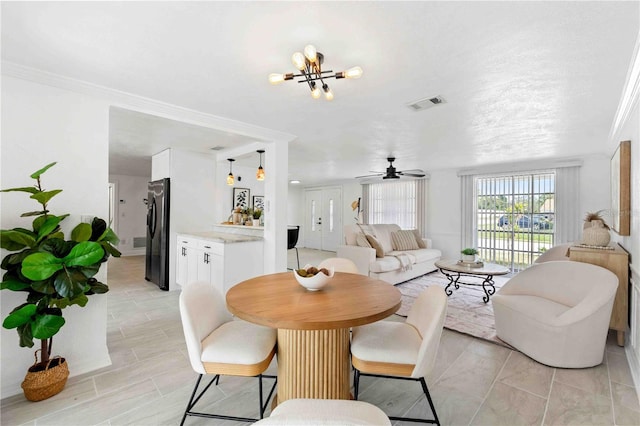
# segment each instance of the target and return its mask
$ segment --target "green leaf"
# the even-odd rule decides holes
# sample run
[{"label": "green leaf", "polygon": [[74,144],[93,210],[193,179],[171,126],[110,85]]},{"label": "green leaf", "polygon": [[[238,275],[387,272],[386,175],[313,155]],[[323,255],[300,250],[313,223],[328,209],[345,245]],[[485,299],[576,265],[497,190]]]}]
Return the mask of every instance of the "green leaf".
[{"label": "green leaf", "polygon": [[91,291],[96,294],[103,294],[109,291],[109,287],[105,284],[100,282],[96,282],[94,283],[90,283]]},{"label": "green leaf", "polygon": [[81,307],[85,307],[89,300],[87,296],[83,293],[78,296],[72,300],[70,300],[69,305],[77,305]]},{"label": "green leaf", "polygon": [[7,289],[14,291],[23,291],[27,289],[31,288],[31,284],[20,281],[16,279],[12,278],[4,281],[0,284],[0,290]]},{"label": "green leaf", "polygon": [[1,241],[0,246],[5,249],[12,251],[18,250],[23,248],[27,246],[32,247],[35,243],[35,238],[25,233],[18,230],[0,230],[0,239]]},{"label": "green leaf", "polygon": [[60,222],[63,218],[55,216],[49,216],[44,222],[41,226],[38,232],[38,236],[37,241],[39,242],[45,237],[57,230]]},{"label": "green leaf", "polygon": [[102,238],[105,233],[107,229],[107,224],[102,218],[94,217],[91,224],[92,228],[92,234],[90,240],[93,241],[97,241]]},{"label": "green leaf", "polygon": [[109,243],[104,241],[101,241],[100,243],[104,250],[111,255],[115,257],[119,257],[121,256],[121,252],[114,247]]},{"label": "green leaf", "polygon": [[36,292],[48,295],[52,295],[56,293],[56,290],[54,286],[53,279],[49,278],[50,279],[35,282],[31,284],[31,288]]},{"label": "green leaf", "polygon": [[71,237],[72,240],[78,242],[88,241],[92,234],[92,228],[90,224],[86,223],[80,223],[72,230]]},{"label": "green leaf", "polygon": [[32,332],[31,327],[31,323],[28,323],[16,328],[20,338],[20,347],[27,347],[31,348],[34,345]]},{"label": "green leaf", "polygon": [[76,244],[75,242],[71,241],[65,241],[64,239],[56,238],[49,238],[40,245],[40,251],[49,252],[55,256],[59,258],[63,258],[69,254],[71,250]]},{"label": "green leaf", "polygon": [[43,205],[48,203],[50,200],[52,198],[59,193],[63,191],[58,189],[56,190],[46,191],[40,192],[33,194],[30,198],[34,199]]},{"label": "green leaf", "polygon": [[58,163],[56,162],[52,162],[41,169],[37,171],[30,175],[31,178],[36,179],[40,177],[40,175],[41,175],[51,167]]},{"label": "green leaf", "polygon": [[100,262],[95,264],[84,267],[78,268],[78,269],[86,278],[90,278],[94,276],[98,273],[101,266]]},{"label": "green leaf", "polygon": [[64,233],[60,231],[49,235],[49,239],[55,238],[58,239],[64,240]]},{"label": "green leaf", "polygon": [[40,252],[29,255],[25,258],[22,265],[21,271],[24,276],[32,280],[37,281],[45,280],[50,277],[56,272],[63,268],[62,262],[63,260],[58,258],[52,254],[47,252]]},{"label": "green leaf", "polygon": [[34,338],[39,339],[47,339],[55,335],[65,323],[65,319],[61,316],[53,315],[43,315],[37,317],[35,321],[33,322],[31,327],[32,333]]},{"label": "green leaf", "polygon": [[33,194],[39,192],[39,190],[35,187],[20,187],[18,188],[13,188],[2,190],[0,192],[27,192]]},{"label": "green leaf", "polygon": [[34,304],[27,304],[23,306],[16,309],[7,316],[3,322],[3,327],[9,329],[16,328],[27,323],[31,320],[32,316],[36,314],[37,306]]},{"label": "green leaf", "polygon": [[104,255],[104,251],[98,243],[90,241],[84,241],[73,247],[71,251],[63,260],[66,266],[88,266],[100,261]]},{"label": "green leaf", "polygon": [[54,286],[58,294],[67,298],[72,299],[85,292],[85,288],[89,288],[87,284],[87,279],[80,271],[69,269],[65,269],[57,274],[54,281]]},{"label": "green leaf", "polygon": [[49,210],[44,210],[42,211],[33,211],[24,213],[19,217],[27,217],[38,216],[42,216],[49,212]]}]

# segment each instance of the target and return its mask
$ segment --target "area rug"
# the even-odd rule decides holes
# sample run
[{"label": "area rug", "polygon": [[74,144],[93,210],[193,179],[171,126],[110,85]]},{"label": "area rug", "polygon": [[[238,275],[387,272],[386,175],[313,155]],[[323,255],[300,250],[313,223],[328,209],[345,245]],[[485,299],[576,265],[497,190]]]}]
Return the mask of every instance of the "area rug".
[{"label": "area rug", "polygon": [[[494,316],[491,302],[485,304],[483,300],[484,292],[481,287],[461,285],[457,290],[452,286],[453,293],[448,298],[447,313],[444,326],[449,329],[476,337],[510,348],[511,347],[496,336]],[[402,295],[402,304],[396,314],[406,317],[417,296],[426,288],[433,285],[438,285],[445,288],[450,281],[440,272],[432,272],[409,281],[396,285]],[[496,291],[510,278],[502,276],[494,277]],[[482,280],[471,278],[464,278],[472,282],[482,283]]]}]

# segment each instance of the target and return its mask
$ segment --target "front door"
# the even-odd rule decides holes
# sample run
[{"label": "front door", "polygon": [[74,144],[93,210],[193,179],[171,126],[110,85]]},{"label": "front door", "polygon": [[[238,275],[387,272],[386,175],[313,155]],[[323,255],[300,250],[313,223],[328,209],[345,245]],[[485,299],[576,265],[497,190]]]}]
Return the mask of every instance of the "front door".
[{"label": "front door", "polygon": [[342,216],[341,207],[342,189],[337,187],[309,190],[305,192],[305,247],[315,249],[331,251],[336,251],[342,239]]}]

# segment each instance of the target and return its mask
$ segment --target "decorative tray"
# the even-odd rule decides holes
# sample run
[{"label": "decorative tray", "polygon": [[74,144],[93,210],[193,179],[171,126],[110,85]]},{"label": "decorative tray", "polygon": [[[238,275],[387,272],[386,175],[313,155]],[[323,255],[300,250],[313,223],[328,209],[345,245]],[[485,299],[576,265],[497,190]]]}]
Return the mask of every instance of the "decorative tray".
[{"label": "decorative tray", "polygon": [[477,261],[469,262],[461,260],[458,260],[457,264],[464,266],[472,268],[480,268],[484,266],[484,263],[481,261]]}]

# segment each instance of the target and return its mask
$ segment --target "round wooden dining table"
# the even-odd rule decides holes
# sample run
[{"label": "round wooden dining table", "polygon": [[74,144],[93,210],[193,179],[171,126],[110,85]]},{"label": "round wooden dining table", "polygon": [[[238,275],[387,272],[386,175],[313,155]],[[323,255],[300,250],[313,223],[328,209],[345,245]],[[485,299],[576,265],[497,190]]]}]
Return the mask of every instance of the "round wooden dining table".
[{"label": "round wooden dining table", "polygon": [[308,291],[297,282],[292,272],[283,272],[256,277],[242,282],[228,290],[226,298],[229,311],[241,319],[277,329],[278,381],[277,403],[296,398],[335,399],[350,399],[350,385],[349,328],[378,321],[396,312],[402,302],[399,290],[389,283],[362,275],[336,272],[327,285],[319,291]]}]

